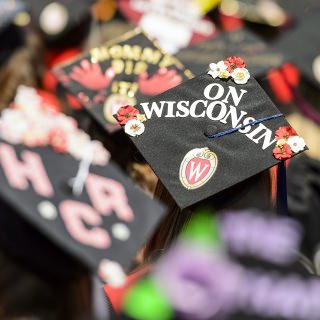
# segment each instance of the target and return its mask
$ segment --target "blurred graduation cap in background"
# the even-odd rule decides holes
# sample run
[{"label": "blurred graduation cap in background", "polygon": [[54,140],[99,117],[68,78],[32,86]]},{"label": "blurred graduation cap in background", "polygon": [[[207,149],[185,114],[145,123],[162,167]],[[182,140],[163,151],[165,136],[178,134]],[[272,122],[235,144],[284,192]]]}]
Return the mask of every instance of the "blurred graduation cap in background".
[{"label": "blurred graduation cap in background", "polygon": [[97,272],[101,279],[115,285],[120,284],[135,255],[163,214],[164,208],[157,202],[153,201],[137,189],[109,158],[109,153],[99,142],[90,140],[89,136],[78,128],[74,120],[43,105],[41,99],[32,88],[20,87],[12,107],[3,111],[0,122],[0,178],[1,182],[0,247],[8,256],[40,275],[59,280],[67,280],[79,276],[86,271]]},{"label": "blurred graduation cap in background", "polygon": [[87,36],[90,29],[91,17],[90,8],[94,1],[92,0],[60,0],[56,1],[46,0],[28,0],[26,3],[30,12],[32,23],[36,29],[40,32],[47,46],[56,48],[77,46],[81,44]]},{"label": "blurred graduation cap in background", "polygon": [[320,38],[315,28],[318,22],[318,16],[320,11],[315,8],[313,12],[308,12],[303,19],[297,19],[290,29],[279,35],[274,44],[275,51],[282,53],[285,63],[281,68],[269,70],[267,79],[268,85],[264,86],[276,103],[278,103],[284,110],[288,109],[288,113],[296,110],[300,111],[303,115],[319,125],[320,121],[319,107],[320,103],[319,95],[320,83]]},{"label": "blurred graduation cap in background", "polygon": [[213,38],[193,45],[180,51],[177,55],[177,58],[181,60],[184,65],[191,70],[194,74],[198,75],[206,71],[211,61],[218,61],[227,56],[238,56],[245,57],[246,63],[251,75],[257,78],[265,76],[268,69],[279,66],[284,62],[284,55],[268,46],[265,42],[247,28],[242,28],[231,32],[222,32]]},{"label": "blurred graduation cap in background", "polygon": [[108,42],[103,46],[91,49],[89,53],[69,63],[55,69],[55,73],[59,80],[85,107],[91,116],[106,130],[111,133],[121,128],[113,116],[120,106],[136,104],[175,86],[192,77],[191,72],[184,67],[176,58],[167,54],[141,30],[138,28]]},{"label": "blurred graduation cap in background", "polygon": [[319,18],[320,9],[309,13],[305,19],[298,21],[298,23],[292,27],[292,29],[279,38],[275,45],[278,51],[283,52],[286,58],[286,60],[296,65],[306,79],[314,86],[318,89],[320,89],[320,36],[317,29]]},{"label": "blurred graduation cap in background", "polygon": [[196,77],[145,102],[132,106],[121,107],[118,111],[116,117],[137,148],[181,209],[188,207],[208,198],[278,164],[279,186],[278,184],[278,210],[283,213],[286,209],[285,202],[286,193],[285,185],[284,161],[306,149],[304,141],[288,123],[283,115],[275,106],[263,90],[245,67],[245,62],[239,57],[230,57],[215,63],[211,63],[209,72]]},{"label": "blurred graduation cap in background", "polygon": [[[146,320],[155,318],[184,320],[189,319],[199,319],[208,320],[224,318],[229,320],[242,319],[293,319],[297,317],[304,320],[315,318],[320,309],[312,300],[316,298],[320,289],[320,281],[312,275],[313,269],[300,262],[299,250],[302,233],[302,228],[296,221],[286,218],[280,218],[265,212],[249,209],[237,211],[226,211],[216,214],[207,208],[196,211],[176,241],[159,259],[146,275],[137,281],[127,290],[122,298],[122,314],[118,319],[137,319]],[[300,303],[306,306],[302,309]]]},{"label": "blurred graduation cap in background", "polygon": [[281,0],[277,2],[287,11],[291,18],[291,23],[296,24],[305,20],[309,14],[314,14],[317,10],[319,13],[320,9],[320,5],[319,1],[315,0],[306,0],[302,1],[296,0]]},{"label": "blurred graduation cap in background", "polygon": [[178,1],[162,0],[118,0],[119,11],[131,22],[138,25],[153,38],[157,40],[162,48],[168,52],[173,54],[192,43],[207,39],[213,36],[216,32],[216,28],[212,21],[204,16],[204,12],[217,6],[220,1],[201,1],[182,0]]},{"label": "blurred graduation cap in background", "polygon": [[227,16],[235,16],[249,22],[268,26],[273,27],[280,27],[285,25],[290,20],[290,16],[282,6],[282,1],[266,0],[222,0],[220,7],[220,11]]}]

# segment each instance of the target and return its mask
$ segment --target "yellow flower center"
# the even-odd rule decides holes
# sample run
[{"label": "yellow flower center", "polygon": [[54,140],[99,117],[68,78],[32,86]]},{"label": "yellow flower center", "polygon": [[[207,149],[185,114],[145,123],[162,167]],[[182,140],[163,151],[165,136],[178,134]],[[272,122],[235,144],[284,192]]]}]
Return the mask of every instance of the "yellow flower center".
[{"label": "yellow flower center", "polygon": [[222,71],[219,76],[221,77],[219,78],[228,78],[228,73],[226,71]]},{"label": "yellow flower center", "polygon": [[281,148],[286,144],[286,140],[284,139],[280,139],[277,141],[277,145],[280,149]]},{"label": "yellow flower center", "polygon": [[237,79],[240,80],[244,80],[245,76],[244,73],[238,73],[237,75]]}]

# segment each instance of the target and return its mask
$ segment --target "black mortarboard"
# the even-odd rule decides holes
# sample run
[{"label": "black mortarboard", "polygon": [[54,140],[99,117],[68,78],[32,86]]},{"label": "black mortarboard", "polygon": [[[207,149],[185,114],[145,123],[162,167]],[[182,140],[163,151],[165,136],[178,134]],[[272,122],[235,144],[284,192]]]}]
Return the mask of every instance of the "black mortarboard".
[{"label": "black mortarboard", "polygon": [[125,105],[133,105],[147,100],[151,97],[161,93],[168,89],[173,87],[192,77],[191,73],[175,58],[167,54],[154,42],[150,39],[140,29],[136,29],[108,42],[103,46],[91,49],[88,54],[62,67],[55,72],[61,82],[72,94],[78,98],[88,111],[107,131],[112,132],[120,128],[112,116],[119,107]]},{"label": "black mortarboard", "polygon": [[320,4],[318,0],[306,0],[302,1],[296,0],[280,0],[280,4],[288,13],[291,17],[293,21],[294,25],[298,20],[302,22],[306,19],[308,15],[320,10]]},{"label": "black mortarboard", "polygon": [[289,17],[285,10],[280,6],[282,5],[281,1],[267,0],[223,0],[220,8],[222,12],[226,15],[235,16],[239,17],[247,21],[273,27],[279,27],[284,25],[289,21]]},{"label": "black mortarboard", "polygon": [[259,77],[265,74],[266,71],[272,67],[278,67],[283,61],[283,54],[277,52],[269,47],[266,43],[247,28],[242,28],[231,32],[223,32],[214,38],[199,43],[182,50],[177,54],[177,58],[181,60],[184,65],[191,70],[194,74],[198,75],[206,71],[208,66],[211,61],[218,61],[232,55],[245,57],[247,66],[250,70],[250,74],[255,77]]},{"label": "black mortarboard", "polygon": [[282,52],[285,56],[287,61],[290,61],[298,67],[305,78],[317,88],[320,89],[320,36],[318,31],[319,11],[316,11],[309,14],[295,25],[289,33],[289,31],[279,38],[275,46],[279,52]]},{"label": "black mortarboard", "polygon": [[77,129],[72,119],[49,110],[44,112],[35,107],[39,102],[32,92],[26,91],[22,99],[16,99],[12,109],[4,110],[1,119],[0,164],[1,196],[0,233],[0,245],[8,254],[33,270],[52,277],[69,278],[77,274],[79,266],[97,273],[107,281],[108,273],[119,270],[119,263],[125,270],[129,267],[136,253],[161,217],[164,210],[160,204],[150,199],[136,188],[118,168],[115,164],[108,160],[108,152],[97,142],[92,141],[83,131]]},{"label": "black mortarboard", "polygon": [[144,103],[137,104],[135,108],[127,106],[119,109],[116,118],[124,127],[125,132],[132,136],[132,140],[178,205],[182,209],[218,193],[280,163],[283,168],[283,161],[305,149],[305,143],[290,126],[254,78],[250,76],[242,59],[238,57],[230,57],[223,61],[210,64],[210,74],[202,74]]},{"label": "black mortarboard", "polygon": [[29,0],[27,1],[31,15],[32,22],[36,28],[40,31],[47,45],[56,47],[68,47],[78,45],[83,41],[89,30],[91,17],[90,16],[90,7],[93,2],[92,0],[60,0],[56,1],[46,0]]}]

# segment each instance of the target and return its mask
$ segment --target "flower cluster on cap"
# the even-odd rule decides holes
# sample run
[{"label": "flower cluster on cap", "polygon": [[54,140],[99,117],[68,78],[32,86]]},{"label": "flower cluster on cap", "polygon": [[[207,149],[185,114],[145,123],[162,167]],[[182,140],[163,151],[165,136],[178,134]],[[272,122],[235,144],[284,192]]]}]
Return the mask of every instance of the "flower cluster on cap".
[{"label": "flower cluster on cap", "polygon": [[292,127],[288,126],[281,126],[276,132],[276,146],[273,150],[273,154],[276,159],[280,160],[284,160],[288,159],[292,157],[293,153],[297,153],[304,150],[306,145],[304,139],[301,137],[297,135],[297,133]]},{"label": "flower cluster on cap", "polygon": [[129,135],[134,137],[135,136],[140,135],[144,132],[145,128],[144,124],[142,123],[147,120],[145,115],[144,114],[140,114],[140,111],[133,106],[129,105],[125,105],[127,106],[120,107],[115,117],[120,125],[125,127],[124,128],[125,133]]},{"label": "flower cluster on cap", "polygon": [[231,77],[236,84],[246,84],[250,77],[250,73],[245,67],[245,62],[239,57],[235,56],[231,56],[223,61],[222,60],[217,63],[212,63],[209,65],[210,69],[207,73],[214,78],[227,79]]},{"label": "flower cluster on cap", "polygon": [[104,148],[101,142],[91,140],[89,135],[82,130],[78,128],[76,120],[61,113],[53,109],[42,100],[41,96],[38,95],[36,89],[24,86],[19,86],[17,92],[14,102],[10,106],[10,108],[4,109],[1,114],[0,123],[0,137],[11,144],[22,144],[31,147],[41,147],[48,146],[52,147],[55,152],[62,153],[68,153],[77,160],[82,160],[86,155],[89,143],[93,145],[93,164],[103,166],[108,163],[110,156],[109,152]]}]

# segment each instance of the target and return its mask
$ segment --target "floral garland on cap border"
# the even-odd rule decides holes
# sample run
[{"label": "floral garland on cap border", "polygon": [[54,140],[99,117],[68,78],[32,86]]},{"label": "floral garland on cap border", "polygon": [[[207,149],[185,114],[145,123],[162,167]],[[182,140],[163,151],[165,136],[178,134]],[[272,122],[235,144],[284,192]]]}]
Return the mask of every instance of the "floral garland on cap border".
[{"label": "floral garland on cap border", "polygon": [[35,88],[19,85],[14,101],[9,108],[4,109],[1,113],[0,122],[0,138],[12,144],[22,144],[31,148],[49,146],[57,153],[69,154],[75,159],[79,161],[85,158],[88,152],[88,145],[91,144],[93,148],[92,153],[93,154],[92,165],[106,166],[110,158],[110,154],[104,147],[100,141],[91,140],[89,135],[82,130],[78,128],[76,120],[51,108],[38,94]]},{"label": "floral garland on cap border", "polygon": [[124,128],[125,133],[133,137],[136,136],[140,135],[145,131],[145,127],[143,123],[147,120],[146,116],[144,114],[140,114],[140,111],[133,106],[129,105],[128,105],[120,108],[119,108],[117,113],[115,117],[120,125],[125,127]]},{"label": "floral garland on cap border", "polygon": [[297,132],[291,127],[289,126],[281,126],[276,132],[276,146],[273,150],[273,154],[276,159],[280,160],[284,160],[288,159],[292,157],[293,153],[297,153],[304,150],[306,145],[304,140],[302,137],[298,136]]},{"label": "floral garland on cap border", "polygon": [[250,74],[246,68],[245,62],[239,57],[235,56],[231,56],[223,61],[222,60],[217,63],[212,63],[209,65],[210,69],[207,73],[214,78],[227,79],[231,77],[236,84],[246,84],[250,78]]}]

